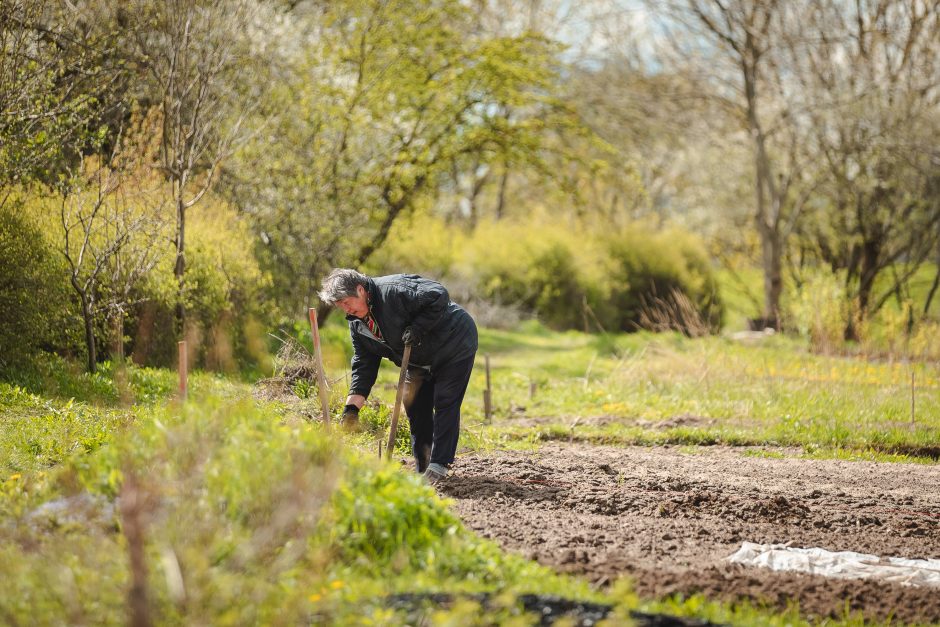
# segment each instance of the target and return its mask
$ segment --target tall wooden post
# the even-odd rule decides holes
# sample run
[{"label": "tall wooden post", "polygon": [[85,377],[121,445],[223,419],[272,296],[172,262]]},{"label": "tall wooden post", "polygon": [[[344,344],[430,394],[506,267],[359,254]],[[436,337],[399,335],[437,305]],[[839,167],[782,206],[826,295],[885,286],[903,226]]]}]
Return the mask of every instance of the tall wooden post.
[{"label": "tall wooden post", "polygon": [[492,395],[490,369],[490,360],[488,355],[484,355],[485,366],[486,386],[484,392],[484,411],[485,419],[487,423],[491,422],[492,416]]},{"label": "tall wooden post", "polygon": [[188,375],[187,352],[186,341],[178,341],[178,356],[179,364],[178,368],[179,378],[179,397],[181,401],[185,401],[188,393],[187,381]]},{"label": "tall wooden post", "polygon": [[329,402],[329,392],[323,364],[316,309],[310,308],[309,313],[318,380],[318,390],[321,403],[322,417],[323,424],[328,428],[330,427]]}]

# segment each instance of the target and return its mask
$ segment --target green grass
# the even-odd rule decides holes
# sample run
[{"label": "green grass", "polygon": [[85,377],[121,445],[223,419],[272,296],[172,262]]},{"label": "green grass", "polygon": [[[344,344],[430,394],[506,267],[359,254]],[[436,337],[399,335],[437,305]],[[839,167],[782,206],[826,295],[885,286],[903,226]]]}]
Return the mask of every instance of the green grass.
[{"label": "green grass", "polygon": [[[751,347],[718,337],[693,340],[677,335],[632,334],[603,338],[574,332],[565,333],[482,331],[480,352],[464,407],[470,443],[476,447],[568,439],[618,444],[709,444],[799,446],[817,456],[851,457],[880,455],[882,460],[904,461],[940,457],[940,366],[935,363],[872,362],[811,354],[802,342],[777,335]],[[482,391],[485,386],[483,354],[489,354],[495,411],[493,425],[486,425],[482,415]],[[914,417],[911,421],[911,374],[915,383]]]},{"label": "green grass", "polygon": [[[463,407],[462,446],[476,449],[533,447],[544,441],[567,440],[626,445],[674,444],[801,447],[807,456],[903,462],[922,462],[940,459],[940,364],[935,362],[869,361],[857,358],[813,354],[805,342],[778,334],[751,346],[722,337],[690,339],[678,334],[647,334],[591,335],[573,331],[557,333],[530,322],[519,331],[481,330],[479,352]],[[386,409],[394,400],[398,369],[385,361],[370,401]],[[332,403],[343,403],[348,365],[339,357],[326,367],[331,378],[337,380],[332,391]],[[492,424],[484,420],[485,358],[489,355],[494,413]],[[339,326],[325,351],[338,356],[346,339]],[[914,378],[914,417],[911,421],[911,374]]]}]

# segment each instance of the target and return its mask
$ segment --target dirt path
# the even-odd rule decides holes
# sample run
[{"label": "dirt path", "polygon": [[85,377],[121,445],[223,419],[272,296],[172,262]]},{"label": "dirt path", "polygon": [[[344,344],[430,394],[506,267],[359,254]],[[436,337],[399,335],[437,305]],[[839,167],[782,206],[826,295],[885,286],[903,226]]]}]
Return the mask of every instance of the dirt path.
[{"label": "dirt path", "polygon": [[911,558],[940,558],[940,466],[929,466],[745,456],[742,449],[713,447],[684,452],[677,448],[621,448],[578,445],[548,445],[536,452],[503,452],[460,456],[453,475],[440,486],[443,494],[456,500],[455,509],[470,528],[557,570],[581,575],[603,586],[625,573],[633,577],[636,592],[645,597],[701,592],[711,598],[759,600],[782,608],[797,600],[805,617],[843,616],[845,608],[862,611],[867,618],[940,623],[940,589],[914,588],[892,584],[788,574],[730,564],[723,560],[747,541],[862,552]]}]

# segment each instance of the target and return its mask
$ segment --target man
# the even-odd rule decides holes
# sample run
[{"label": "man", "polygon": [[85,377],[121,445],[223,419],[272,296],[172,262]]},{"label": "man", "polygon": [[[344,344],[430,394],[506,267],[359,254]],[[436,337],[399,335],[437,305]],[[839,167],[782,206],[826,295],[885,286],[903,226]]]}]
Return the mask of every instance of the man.
[{"label": "man", "polygon": [[440,283],[414,275],[401,274],[371,278],[352,269],[334,269],[323,282],[319,297],[324,303],[335,304],[346,313],[354,352],[352,359],[352,380],[343,415],[344,425],[358,425],[358,414],[375,383],[381,359],[386,357],[400,367],[405,344],[412,345],[404,404],[411,430],[411,441],[417,469],[433,484],[445,477],[456,453],[460,420],[460,408],[469,380],[478,344],[476,324],[468,313],[450,300],[448,292]]}]

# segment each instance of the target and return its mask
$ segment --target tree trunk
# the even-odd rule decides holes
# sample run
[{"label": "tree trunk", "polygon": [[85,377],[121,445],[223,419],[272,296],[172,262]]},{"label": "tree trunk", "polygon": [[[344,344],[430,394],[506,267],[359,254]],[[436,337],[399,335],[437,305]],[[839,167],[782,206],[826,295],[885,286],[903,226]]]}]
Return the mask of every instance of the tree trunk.
[{"label": "tree trunk", "polygon": [[85,338],[87,351],[87,366],[88,372],[92,374],[96,373],[96,368],[97,358],[92,313],[92,304],[86,294],[80,293],[82,311],[82,315],[84,320]]},{"label": "tree trunk", "polygon": [[932,301],[940,285],[940,257],[937,260],[937,266],[935,276],[933,282],[926,298],[923,310],[923,316],[924,318],[928,317]]},{"label": "tree trunk", "polygon": [[177,281],[178,288],[176,308],[175,314],[178,334],[180,337],[183,335],[185,327],[184,280],[185,266],[185,213],[186,209],[182,195],[182,184],[180,184],[180,192],[177,199],[177,212],[176,257],[174,271],[174,275]]},{"label": "tree trunk", "polygon": [[855,322],[856,318],[860,320],[865,318],[868,314],[875,281],[879,268],[879,259],[881,248],[877,242],[869,241],[863,243],[859,250],[861,256],[860,260],[859,285],[857,298],[858,308],[848,319],[843,338],[848,341],[856,341],[860,339]]},{"label": "tree trunk", "polygon": [[762,313],[763,327],[779,330],[779,310],[783,284],[782,277],[782,244],[779,232],[765,225],[759,226],[762,246],[762,261],[764,277],[764,308]]},{"label": "tree trunk", "polygon": [[111,325],[112,329],[112,359],[118,363],[123,363],[125,359],[124,342],[123,334],[124,332],[124,316],[122,311],[118,310],[112,317]]},{"label": "tree trunk", "polygon": [[782,289],[782,251],[783,243],[776,217],[771,214],[770,205],[775,199],[775,190],[772,178],[770,159],[767,153],[764,135],[758,114],[757,85],[757,57],[752,48],[754,44],[748,37],[746,54],[742,61],[742,68],[747,106],[748,127],[754,143],[755,185],[756,204],[755,219],[762,246],[762,261],[764,276],[764,306],[759,326],[779,329],[779,314]]},{"label": "tree trunk", "polygon": [[495,212],[495,218],[497,221],[503,218],[505,210],[506,191],[509,175],[509,170],[508,163],[506,163],[502,175],[500,182],[496,207]]}]

